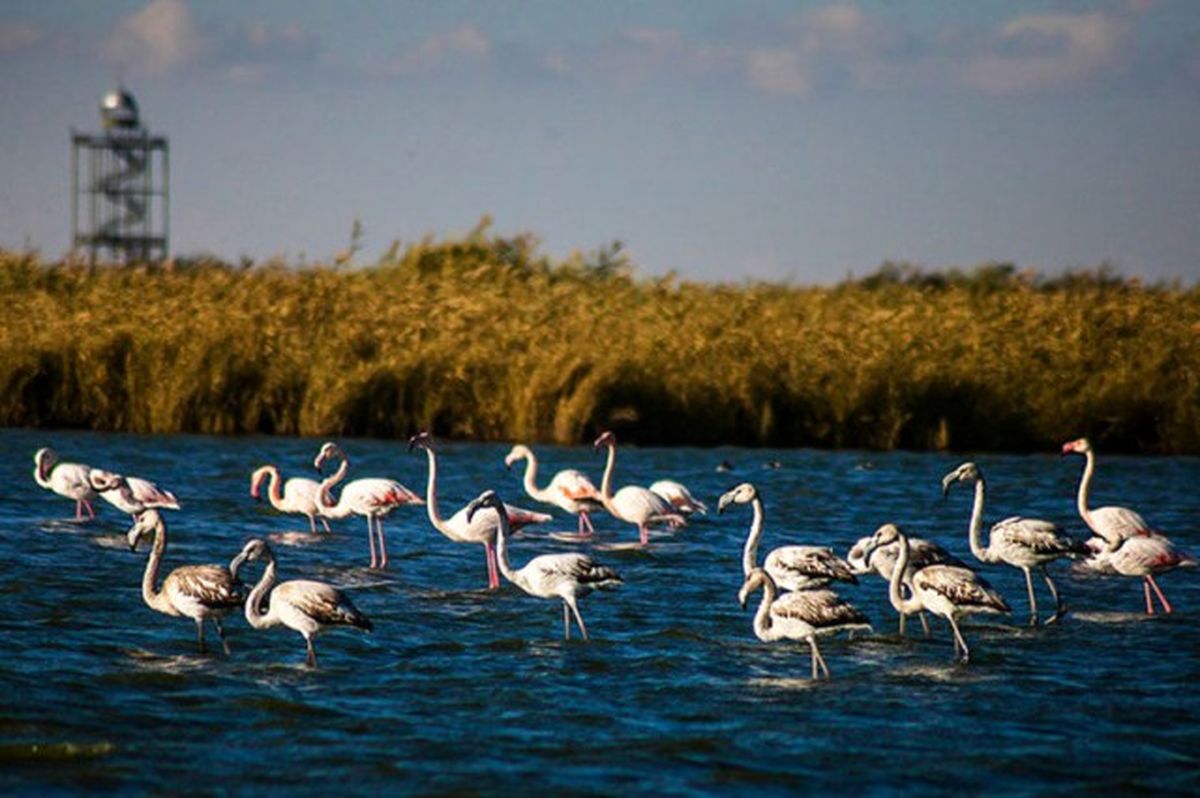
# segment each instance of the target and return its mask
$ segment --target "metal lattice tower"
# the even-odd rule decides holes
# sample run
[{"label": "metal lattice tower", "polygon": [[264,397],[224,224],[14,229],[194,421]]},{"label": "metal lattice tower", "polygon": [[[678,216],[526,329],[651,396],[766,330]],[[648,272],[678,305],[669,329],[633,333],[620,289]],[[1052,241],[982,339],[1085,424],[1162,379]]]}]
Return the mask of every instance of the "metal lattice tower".
[{"label": "metal lattice tower", "polygon": [[80,134],[72,131],[72,235],[73,247],[87,249],[94,263],[101,248],[108,250],[114,259],[126,263],[145,262],[165,259],[168,250],[169,170],[167,138],[152,135],[141,125],[136,100],[123,87],[104,95],[99,109],[105,132],[98,134]]}]

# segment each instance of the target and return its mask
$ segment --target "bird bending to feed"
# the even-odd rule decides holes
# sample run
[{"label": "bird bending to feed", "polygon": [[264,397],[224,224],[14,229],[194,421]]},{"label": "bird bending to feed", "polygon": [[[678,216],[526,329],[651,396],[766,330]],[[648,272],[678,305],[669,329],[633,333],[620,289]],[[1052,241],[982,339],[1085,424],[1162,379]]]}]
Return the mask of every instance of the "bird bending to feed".
[{"label": "bird bending to feed", "polygon": [[324,582],[305,580],[292,580],[277,584],[276,561],[272,550],[264,540],[255,538],[249,541],[229,565],[234,574],[247,561],[266,559],[267,566],[245,602],[244,612],[247,622],[256,630],[282,625],[301,634],[305,640],[307,652],[306,665],[314,669],[318,663],[313,641],[317,635],[334,626],[349,626],[370,632],[374,629],[372,623],[340,590]]},{"label": "bird bending to feed", "polygon": [[972,462],[965,462],[943,477],[942,484],[943,496],[947,496],[954,483],[974,483],[974,500],[968,531],[970,549],[975,558],[984,563],[1004,563],[1024,571],[1030,606],[1030,626],[1036,626],[1039,621],[1031,570],[1037,569],[1044,580],[1055,603],[1055,612],[1045,623],[1053,624],[1067,611],[1045,566],[1057,559],[1084,557],[1089,553],[1085,544],[1069,536],[1055,523],[1045,520],[1013,516],[1000,521],[990,528],[988,544],[984,546],[981,539],[986,488],[983,472]]},{"label": "bird bending to feed", "polygon": [[326,533],[331,531],[327,521],[321,516],[318,500],[321,484],[316,480],[303,477],[293,477],[283,481],[278,467],[273,464],[268,464],[260,467],[253,472],[250,479],[250,494],[256,501],[261,501],[261,490],[264,481],[268,481],[267,497],[270,504],[274,509],[282,513],[304,515],[309,521],[311,533],[316,534],[318,517]]},{"label": "bird bending to feed", "polygon": [[1098,547],[1091,540],[1087,544],[1092,553],[1084,563],[1083,570],[1142,577],[1147,614],[1154,614],[1151,593],[1152,588],[1166,613],[1171,613],[1173,609],[1155,579],[1155,575],[1179,567],[1195,567],[1197,561],[1192,555],[1179,550],[1168,538],[1150,527],[1140,514],[1126,507],[1111,506],[1092,509],[1088,507],[1090,489],[1095,470],[1095,453],[1088,439],[1081,438],[1062,445],[1062,455],[1077,453],[1085,455],[1086,461],[1077,496],[1077,505],[1080,516],[1092,531],[1105,542],[1106,546]]},{"label": "bird bending to feed", "polygon": [[[488,589],[498,589],[500,585],[500,576],[497,565],[494,543],[500,524],[494,516],[486,513],[473,517],[468,513],[468,504],[445,520],[440,513],[437,500],[437,459],[432,437],[428,432],[422,432],[412,437],[409,442],[409,451],[420,448],[426,452],[428,463],[428,477],[426,499],[427,515],[433,527],[453,542],[481,544],[485,547],[485,556],[488,572]],[[510,529],[514,531],[527,525],[552,521],[552,516],[505,504]]]},{"label": "bird bending to feed", "polygon": [[[324,443],[314,462],[314,466],[320,474],[324,462],[331,459],[340,459],[340,464],[335,473],[320,482],[317,498],[317,507],[321,515],[330,519],[343,519],[354,513],[367,519],[370,554],[370,568],[387,569],[388,561],[383,520],[398,507],[408,504],[423,505],[423,500],[412,491],[397,481],[385,478],[358,478],[344,485],[335,503],[331,489],[345,477],[349,464],[348,456],[336,443]],[[376,539],[378,539],[378,557],[376,550]]]},{"label": "bird bending to feed", "polygon": [[533,451],[526,445],[514,445],[504,461],[507,468],[511,469],[514,463],[526,460],[523,482],[524,489],[530,497],[540,502],[554,505],[578,518],[578,533],[581,538],[595,534],[589,514],[604,509],[599,491],[586,475],[575,469],[560,470],[555,474],[546,488],[539,488],[536,483],[539,463]]},{"label": "bird bending to feed", "polygon": [[685,517],[695,514],[707,514],[707,508],[704,503],[694,498],[688,489],[682,484],[673,480],[664,479],[657,481],[649,486],[650,490],[666,500],[673,506],[674,510]]},{"label": "bird bending to feed", "polygon": [[98,496],[122,512],[134,516],[148,509],[162,509],[179,510],[180,506],[175,495],[146,480],[131,476],[126,476],[102,469],[94,468],[89,471],[88,479],[89,483]]},{"label": "bird bending to feed", "polygon": [[[777,588],[787,591],[807,590],[825,586],[835,580],[858,584],[850,564],[836,556],[830,548],[804,545],[789,545],[773,549],[767,556],[763,566]],[[754,484],[746,482],[739,485],[721,496],[718,503],[718,514],[722,514],[730,503],[752,504],[753,516],[743,551],[743,576],[748,577],[757,564],[757,552],[764,525],[764,506],[760,495]]]},{"label": "bird bending to feed", "polygon": [[899,556],[889,584],[889,601],[898,612],[908,614],[924,609],[947,619],[953,632],[956,659],[964,663],[969,662],[970,652],[958,626],[958,620],[970,613],[1006,613],[1011,611],[1004,599],[980,576],[968,568],[942,564],[930,565],[914,572],[911,578],[911,596],[907,599],[902,596],[901,587],[902,579],[911,557],[909,541],[895,524],[884,524],[874,534],[868,548],[868,556],[873,549],[899,542]]},{"label": "bird bending to feed", "polygon": [[191,618],[196,623],[198,644],[201,653],[205,653],[204,620],[212,620],[227,656],[230,651],[220,619],[240,608],[246,597],[242,586],[228,567],[213,564],[182,566],[171,571],[162,582],[161,588],[156,588],[159,569],[168,542],[166,526],[157,510],[147,509],[138,515],[134,524],[127,533],[127,541],[131,550],[135,551],[140,539],[153,534],[153,546],[143,575],[142,598],[151,609],[170,616]]},{"label": "bird bending to feed", "polygon": [[594,441],[594,448],[608,447],[606,467],[602,478],[601,495],[605,509],[617,519],[638,526],[640,543],[643,547],[649,543],[648,528],[652,524],[666,523],[676,526],[686,526],[686,521],[667,500],[647,488],[636,486],[624,486],[614,495],[612,491],[612,480],[616,457],[616,436],[610,431],[605,431]]},{"label": "bird bending to feed", "polygon": [[86,465],[59,461],[57,453],[51,448],[47,447],[38,450],[34,455],[35,469],[33,473],[36,484],[61,496],[75,500],[76,504],[75,520],[80,521],[84,520],[83,511],[86,507],[89,519],[95,519],[95,513],[90,501],[98,496],[88,480],[88,474],[92,469]]},{"label": "bird bending to feed", "polygon": [[[859,539],[849,551],[845,559],[854,573],[861,575],[874,572],[886,582],[890,581],[899,558],[899,543],[895,542],[871,548],[872,535]],[[936,543],[922,538],[908,537],[910,560],[902,576],[902,583],[911,595],[911,576],[918,570],[929,565],[940,564],[967,567],[963,562]],[[930,637],[930,630],[923,610],[917,614],[926,637]],[[899,612],[899,633],[902,637],[905,632],[906,613]]]},{"label": "bird bending to feed", "polygon": [[[528,594],[540,598],[560,598],[563,604],[564,639],[570,639],[570,617],[568,612],[573,615],[584,640],[588,640],[588,634],[576,602],[595,590],[615,587],[623,582],[622,578],[613,570],[580,553],[562,553],[541,555],[533,558],[522,568],[514,570],[509,563],[506,546],[510,528],[506,507],[494,490],[486,490],[466,506],[468,523],[478,515],[494,515],[497,523],[496,551],[499,570],[507,580]],[[488,508],[494,513],[483,513]]]},{"label": "bird bending to feed", "polygon": [[777,586],[768,572],[761,568],[753,568],[746,577],[738,595],[739,602],[744,610],[750,596],[755,590],[763,589],[763,597],[753,622],[754,632],[761,641],[768,642],[785,639],[806,641],[811,649],[812,675],[813,680],[820,678],[818,668],[828,679],[830,671],[819,650],[816,638],[843,630],[870,629],[869,621],[863,613],[830,590],[811,590],[778,594]]}]

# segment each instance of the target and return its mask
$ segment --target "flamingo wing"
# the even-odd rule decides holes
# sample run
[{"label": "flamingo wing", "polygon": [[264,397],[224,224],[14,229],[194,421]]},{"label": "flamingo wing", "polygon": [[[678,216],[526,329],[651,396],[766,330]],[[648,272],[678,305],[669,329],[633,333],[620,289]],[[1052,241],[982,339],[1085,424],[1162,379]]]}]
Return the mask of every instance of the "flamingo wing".
[{"label": "flamingo wing", "polygon": [[558,472],[550,483],[549,489],[570,500],[576,501],[587,499],[599,501],[600,497],[600,492],[587,476],[578,470],[569,469]]},{"label": "flamingo wing", "polygon": [[865,614],[830,590],[810,590],[782,594],[771,606],[770,613],[775,618],[787,621],[797,621],[819,629],[849,625],[869,626],[869,620]]},{"label": "flamingo wing", "polygon": [[956,607],[968,609],[975,608],[1003,612],[1010,612],[1010,607],[1000,594],[994,590],[988,582],[971,570],[947,565],[932,565],[917,571],[912,578],[914,588],[940,595]]},{"label": "flamingo wing", "polygon": [[134,476],[125,477],[134,498],[148,508],[156,508],[178,510],[180,506],[176,497],[172,492],[162,489],[150,481]]},{"label": "flamingo wing", "polygon": [[1060,526],[1047,520],[1026,518],[1015,516],[1000,521],[992,527],[990,534],[993,539],[1003,540],[1013,545],[1019,546],[1039,555],[1054,556],[1066,555],[1077,556],[1085,556],[1089,553],[1085,545],[1066,534]]},{"label": "flamingo wing", "polygon": [[277,586],[272,593],[277,599],[286,602],[321,625],[349,625],[370,631],[373,627],[372,623],[340,590],[326,583],[307,580],[292,580]]},{"label": "flamingo wing", "polygon": [[812,580],[824,581],[835,580],[857,584],[857,579],[850,564],[833,553],[831,549],[824,547],[795,545],[776,548],[769,553],[764,562],[764,568],[780,586],[793,590],[803,589],[803,586],[791,587],[786,586],[808,583],[810,587]]},{"label": "flamingo wing", "polygon": [[240,608],[246,599],[244,585],[234,579],[227,567],[220,565],[191,565],[178,568],[172,571],[164,582],[164,590],[172,597],[172,603],[179,607],[181,603],[193,602],[209,609],[232,610]]},{"label": "flamingo wing", "polygon": [[1142,517],[1136,512],[1128,508],[1111,506],[1098,508],[1090,512],[1089,526],[1099,535],[1110,541],[1115,541],[1131,537],[1146,535],[1153,531]]}]

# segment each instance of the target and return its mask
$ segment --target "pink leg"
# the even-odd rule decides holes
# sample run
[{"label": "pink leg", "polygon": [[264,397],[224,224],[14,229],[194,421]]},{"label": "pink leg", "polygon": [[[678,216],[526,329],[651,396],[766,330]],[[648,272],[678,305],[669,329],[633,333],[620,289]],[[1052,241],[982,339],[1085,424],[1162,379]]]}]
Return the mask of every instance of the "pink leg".
[{"label": "pink leg", "polygon": [[1157,595],[1164,609],[1165,613],[1169,614],[1173,612],[1173,609],[1158,585],[1153,575],[1147,575],[1146,579]]},{"label": "pink leg", "polygon": [[77,503],[75,516],[75,520],[79,521],[83,520],[82,508],[83,504],[82,500],[77,500]]},{"label": "pink leg", "polygon": [[1149,577],[1144,577],[1143,583],[1146,606],[1146,611],[1147,615],[1153,615],[1155,614],[1151,600],[1149,581]]},{"label": "pink leg", "polygon": [[648,528],[644,525],[639,525],[640,541],[641,545],[644,546],[648,545]]},{"label": "pink leg", "polygon": [[[594,534],[594,527],[587,512],[581,512],[579,515],[581,526],[580,533],[590,535]],[[583,527],[586,527],[586,533],[585,531]]]},{"label": "pink leg", "polygon": [[95,514],[93,508],[88,500],[84,500],[83,503],[88,512],[90,519],[95,520]]},{"label": "pink leg", "polygon": [[379,548],[381,557],[380,568],[387,569],[388,561],[382,517],[375,520],[379,542]]},{"label": "pink leg", "polygon": [[499,587],[499,582],[495,560],[495,552],[492,542],[485,542],[485,555],[488,571],[488,589],[495,589]]},{"label": "pink leg", "polygon": [[373,522],[370,516],[367,516],[368,526],[368,535],[371,557],[370,563],[369,567],[373,569],[377,567],[377,559],[375,546]]}]

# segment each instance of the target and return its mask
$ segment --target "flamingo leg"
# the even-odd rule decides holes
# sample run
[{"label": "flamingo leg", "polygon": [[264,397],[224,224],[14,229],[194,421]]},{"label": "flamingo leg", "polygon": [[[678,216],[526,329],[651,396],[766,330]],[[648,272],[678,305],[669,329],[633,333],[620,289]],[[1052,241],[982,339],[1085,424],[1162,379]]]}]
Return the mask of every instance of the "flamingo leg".
[{"label": "flamingo leg", "polygon": [[204,636],[203,618],[196,619],[197,633],[197,639],[199,651],[202,655],[207,653]]},{"label": "flamingo leg", "polygon": [[918,616],[922,626],[925,638],[930,639],[932,635],[928,622],[925,615],[924,611],[919,611]]},{"label": "flamingo leg", "polygon": [[639,524],[640,545],[644,546],[648,545],[648,529],[645,524]]},{"label": "flamingo leg", "polygon": [[905,633],[906,619],[907,616],[903,613],[899,613],[899,625],[898,632],[899,636],[904,637]]},{"label": "flamingo leg", "polygon": [[583,640],[587,641],[589,638],[584,622],[578,609],[574,597],[571,597],[564,600],[570,608],[579,627]]},{"label": "flamingo leg", "polygon": [[84,507],[88,510],[89,519],[94,520],[95,518],[95,514],[94,510],[89,501],[85,499],[83,502]]},{"label": "flamingo leg", "polygon": [[213,617],[212,620],[222,644],[225,655],[230,657],[231,653],[231,650],[228,643],[221,623],[219,618]]},{"label": "flamingo leg", "polygon": [[369,568],[374,569],[377,567],[377,558],[375,546],[373,521],[370,515],[367,516],[368,528],[368,536],[371,556]]},{"label": "flamingo leg", "polygon": [[1146,604],[1146,615],[1154,615],[1155,613],[1151,599],[1149,581],[1148,576],[1143,578],[1144,595]]},{"label": "flamingo leg", "polygon": [[388,560],[385,537],[382,518],[376,518],[375,520],[381,558],[380,569],[386,569],[388,564]]},{"label": "flamingo leg", "polygon": [[82,507],[82,500],[78,499],[76,505],[75,520],[79,521],[83,520]]},{"label": "flamingo leg", "polygon": [[500,587],[494,544],[490,541],[485,541],[485,556],[488,572],[488,589],[493,590]]},{"label": "flamingo leg", "polygon": [[1039,569],[1055,602],[1056,609],[1054,614],[1046,621],[1047,625],[1055,623],[1065,615],[1066,609],[1054,583],[1050,577],[1044,566]]},{"label": "flamingo leg", "polygon": [[811,671],[811,679],[816,681],[819,677],[818,652],[814,637],[810,637],[807,642],[809,643],[810,649]]},{"label": "flamingo leg", "polygon": [[587,528],[585,534],[590,535],[594,534],[594,527],[591,521],[588,513],[585,511],[579,514],[581,524]]},{"label": "flamingo leg", "polygon": [[312,514],[306,514],[310,524],[310,532],[315,535],[316,531],[315,516]]},{"label": "flamingo leg", "polygon": [[311,637],[305,636],[307,653],[306,660],[306,666],[310,668],[314,668],[318,667],[318,663],[313,642]]},{"label": "flamingo leg", "polygon": [[322,516],[320,519],[322,525],[326,534],[331,534],[331,529],[328,523],[327,519]]},{"label": "flamingo leg", "polygon": [[567,604],[564,599],[563,606],[563,614],[564,636],[564,640],[570,640],[570,622],[569,609]]},{"label": "flamingo leg", "polygon": [[969,663],[970,654],[969,649],[965,641],[953,616],[946,616],[952,629],[956,644],[956,654],[961,647],[961,657],[960,661],[964,664]]},{"label": "flamingo leg", "polygon": [[1147,574],[1146,579],[1158,597],[1161,603],[1165,613],[1169,614],[1173,612],[1173,609],[1158,585],[1152,574]]},{"label": "flamingo leg", "polygon": [[1022,569],[1025,577],[1030,605],[1030,626],[1037,626],[1038,622],[1038,617],[1036,600],[1030,568],[1024,566]]}]

